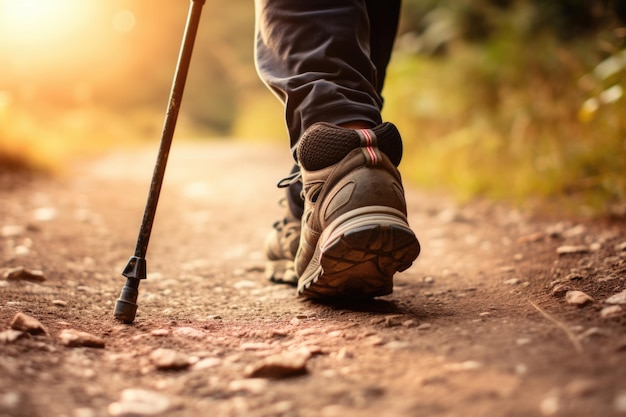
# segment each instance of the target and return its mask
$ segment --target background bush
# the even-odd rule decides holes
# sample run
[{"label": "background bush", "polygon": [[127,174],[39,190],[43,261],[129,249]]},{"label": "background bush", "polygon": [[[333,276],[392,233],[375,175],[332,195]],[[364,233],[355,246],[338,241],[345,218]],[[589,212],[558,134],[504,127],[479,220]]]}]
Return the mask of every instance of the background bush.
[{"label": "background bush", "polygon": [[[399,124],[405,140],[404,177],[421,186],[448,189],[464,200],[479,196],[495,198],[545,210],[550,202],[578,214],[626,215],[626,102],[624,96],[626,65],[624,15],[626,2],[615,0],[405,0],[398,40],[385,89],[385,118]],[[94,10],[81,16],[81,30],[54,44],[45,39],[20,44],[0,15],[0,53],[4,64],[0,87],[0,171],[26,165],[45,169],[117,146],[146,141],[158,141],[189,2],[166,0],[90,0]],[[206,2],[176,136],[287,141],[280,105],[256,77],[253,61],[254,8],[248,0],[217,0]],[[132,30],[116,31],[113,23],[122,11],[135,18]],[[0,8],[14,0],[0,0]]]}]

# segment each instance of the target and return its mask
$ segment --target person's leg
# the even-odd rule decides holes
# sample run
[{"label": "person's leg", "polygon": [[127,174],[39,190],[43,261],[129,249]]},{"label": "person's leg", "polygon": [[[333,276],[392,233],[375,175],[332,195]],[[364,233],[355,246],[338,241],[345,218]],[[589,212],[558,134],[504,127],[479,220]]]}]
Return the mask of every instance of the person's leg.
[{"label": "person's leg", "polygon": [[[376,296],[391,293],[393,273],[408,268],[419,253],[419,244],[406,220],[406,209],[400,176],[396,168],[402,155],[402,143],[396,127],[388,123],[381,125],[382,87],[398,22],[399,0],[384,4],[370,0],[323,0],[313,3],[299,0],[257,0],[257,32],[256,55],[259,74],[268,86],[284,103],[292,151],[301,170],[305,202],[301,234],[295,265],[299,293],[309,296]],[[284,230],[294,230],[280,226],[272,236],[280,242]],[[293,184],[289,189],[290,207],[296,204]]]},{"label": "person's leg", "polygon": [[257,20],[255,54],[257,69],[261,78],[268,86],[285,104],[285,115],[293,153],[299,139],[307,128],[317,122],[327,122],[340,125],[358,121],[371,126],[381,124],[380,112],[382,105],[381,91],[385,73],[397,27],[400,0],[324,0],[314,1],[292,0],[256,0]]}]

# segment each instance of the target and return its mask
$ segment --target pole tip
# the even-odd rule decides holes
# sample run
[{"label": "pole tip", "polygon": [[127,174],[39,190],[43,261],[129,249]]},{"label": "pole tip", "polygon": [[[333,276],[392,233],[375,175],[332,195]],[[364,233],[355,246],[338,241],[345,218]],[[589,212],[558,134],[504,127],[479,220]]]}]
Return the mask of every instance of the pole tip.
[{"label": "pole tip", "polygon": [[125,323],[129,324],[133,322],[135,318],[138,306],[136,302],[138,297],[138,289],[134,286],[140,281],[129,279],[122,290],[119,298],[116,302],[114,313],[115,318]]},{"label": "pole tip", "polygon": [[119,298],[116,303],[115,308],[114,314],[115,318],[127,324],[132,324],[135,318],[136,312],[138,307],[136,303],[125,301]]}]

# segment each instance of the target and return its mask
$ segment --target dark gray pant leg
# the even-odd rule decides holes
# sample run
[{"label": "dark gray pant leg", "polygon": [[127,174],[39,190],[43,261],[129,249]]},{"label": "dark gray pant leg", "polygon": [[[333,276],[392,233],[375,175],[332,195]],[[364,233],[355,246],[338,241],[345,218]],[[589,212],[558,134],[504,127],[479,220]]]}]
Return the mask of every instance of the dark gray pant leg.
[{"label": "dark gray pant leg", "polygon": [[338,124],[355,121],[363,121],[376,125],[381,123],[382,98],[380,94],[398,23],[400,0],[256,0],[257,25],[256,29],[256,64],[260,77],[285,104],[285,114],[292,150],[303,131],[315,122],[323,121]]}]

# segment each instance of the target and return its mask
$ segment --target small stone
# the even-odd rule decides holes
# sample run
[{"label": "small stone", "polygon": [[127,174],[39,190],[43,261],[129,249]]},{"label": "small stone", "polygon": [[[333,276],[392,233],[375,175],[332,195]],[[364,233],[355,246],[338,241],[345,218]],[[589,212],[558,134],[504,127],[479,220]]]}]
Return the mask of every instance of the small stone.
[{"label": "small stone", "polygon": [[578,398],[584,397],[588,396],[592,394],[598,389],[598,385],[595,381],[584,379],[578,379],[570,382],[564,389],[564,393],[571,397]]},{"label": "small stone", "polygon": [[364,344],[367,346],[381,346],[385,344],[385,340],[382,337],[373,335],[375,336],[371,336],[366,339]]},{"label": "small stone", "polygon": [[161,337],[168,336],[170,333],[171,332],[167,329],[155,329],[150,332],[151,335],[157,337]]},{"label": "small stone", "polygon": [[306,374],[307,372],[306,363],[307,365],[308,356],[302,354],[286,353],[275,355],[270,356],[251,366],[246,369],[246,376],[253,378],[263,378],[278,379],[291,377]]},{"label": "small stone", "polygon": [[541,402],[539,406],[540,413],[544,416],[551,416],[556,414],[560,411],[561,407],[558,392],[554,391],[545,396]]},{"label": "small stone", "polygon": [[99,337],[86,332],[79,331],[74,329],[64,329],[59,333],[58,337],[63,345],[67,347],[82,347],[103,348],[105,347],[105,343],[103,339]]},{"label": "small stone", "polygon": [[4,279],[11,281],[19,281],[23,280],[25,281],[42,282],[46,280],[46,279],[42,271],[38,270],[31,270],[20,266],[21,267],[12,268],[5,271],[3,275]]},{"label": "small stone", "polygon": [[68,303],[66,301],[60,300],[53,300],[52,299],[51,304],[56,306],[63,307],[67,306]]},{"label": "small stone", "polygon": [[626,251],[626,241],[616,245],[615,248],[616,251]]},{"label": "small stone", "polygon": [[551,293],[554,296],[559,298],[565,296],[567,292],[568,292],[572,289],[566,284],[557,284],[552,288]]},{"label": "small stone", "polygon": [[472,371],[480,369],[482,367],[482,363],[473,360],[469,360],[464,362],[458,363],[451,363],[444,366],[445,369],[449,371],[455,372],[468,371]]},{"label": "small stone", "polygon": [[247,378],[249,379],[235,380],[231,381],[229,385],[229,390],[233,392],[247,392],[253,394],[259,394],[264,393],[269,383],[268,379],[258,378]]},{"label": "small stone", "polygon": [[206,333],[197,329],[190,327],[181,327],[174,330],[173,333],[175,335],[186,337],[194,339],[203,339],[206,337]]},{"label": "small stone", "polygon": [[265,343],[260,342],[258,343],[253,342],[250,342],[246,343],[242,343],[241,345],[241,349],[248,351],[268,350],[272,348],[272,345]]},{"label": "small stone", "polygon": [[388,327],[396,327],[401,325],[403,320],[404,316],[400,315],[390,315],[385,317],[385,326]]},{"label": "small stone", "polygon": [[23,313],[19,312],[13,318],[10,324],[11,329],[20,331],[35,335],[44,334],[48,334],[46,328],[36,319]]},{"label": "small stone", "polygon": [[509,286],[517,285],[521,284],[521,280],[517,278],[512,278],[505,281],[504,282],[505,285],[511,285]]},{"label": "small stone", "polygon": [[406,328],[412,328],[417,326],[419,324],[414,320],[410,319],[402,322],[402,326]]},{"label": "small stone", "polygon": [[434,282],[434,278],[430,276],[427,276],[423,278],[423,282],[427,284],[433,284]]},{"label": "small stone", "polygon": [[565,280],[574,281],[581,280],[584,278],[581,274],[577,273],[571,273],[565,277]]},{"label": "small stone", "polygon": [[97,411],[91,408],[83,407],[82,408],[78,408],[73,410],[72,417],[97,417],[98,413],[97,415]]},{"label": "small stone", "polygon": [[150,353],[150,361],[155,365],[157,369],[164,370],[174,370],[187,368],[190,364],[189,357],[185,354],[172,349],[158,348]]},{"label": "small stone", "polygon": [[403,341],[392,341],[384,345],[385,348],[395,350],[401,350],[410,347],[410,343]]},{"label": "small stone", "polygon": [[58,213],[56,209],[52,207],[40,207],[42,208],[35,209],[33,215],[34,219],[38,221],[44,222],[52,220],[56,218]]},{"label": "small stone", "polygon": [[[20,406],[22,399],[20,393],[16,392],[7,392],[0,395],[0,410],[8,412],[9,411],[17,411]],[[10,414],[5,414],[8,415]]]},{"label": "small stone", "polygon": [[616,412],[622,413],[626,413],[626,391],[620,391],[616,396],[614,400],[614,408]]},{"label": "small stone", "polygon": [[601,318],[606,319],[610,319],[620,317],[624,314],[622,307],[618,305],[614,305],[612,306],[606,307],[601,310],[600,314]]},{"label": "small stone", "polygon": [[582,340],[594,337],[607,337],[611,334],[605,330],[601,329],[597,327],[593,327],[586,330],[577,337],[581,340]]},{"label": "small stone", "polygon": [[218,358],[210,357],[209,358],[205,358],[195,363],[192,367],[193,370],[203,370],[219,366],[222,362],[222,360]]},{"label": "small stone", "polygon": [[611,304],[615,304],[626,305],[626,290],[623,290],[623,291],[619,293],[612,296],[605,300],[606,303]]},{"label": "small stone", "polygon": [[21,331],[12,329],[9,329],[4,331],[0,332],[0,343],[4,343],[6,344],[15,342],[17,340],[22,337],[26,335],[27,334]]},{"label": "small stone", "polygon": [[157,392],[143,389],[127,389],[122,392],[120,401],[112,403],[108,406],[108,413],[113,417],[130,417],[153,416],[161,414],[167,411],[171,403],[170,399],[166,396]]},{"label": "small stone", "polygon": [[581,291],[573,290],[566,292],[565,299],[568,304],[575,305],[581,307],[588,304],[593,302],[593,298]]},{"label": "small stone", "polygon": [[568,245],[564,245],[557,248],[557,254],[560,255],[581,254],[588,253],[590,250],[588,246],[581,245],[575,246]]},{"label": "small stone", "polygon": [[17,237],[23,234],[25,229],[23,226],[17,225],[4,225],[0,230],[0,236],[7,238],[16,237]]},{"label": "small stone", "polygon": [[426,330],[430,330],[432,328],[432,324],[428,323],[421,323],[417,328],[417,330],[423,331]]}]

